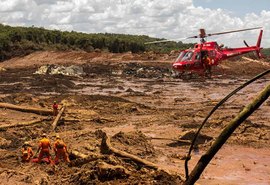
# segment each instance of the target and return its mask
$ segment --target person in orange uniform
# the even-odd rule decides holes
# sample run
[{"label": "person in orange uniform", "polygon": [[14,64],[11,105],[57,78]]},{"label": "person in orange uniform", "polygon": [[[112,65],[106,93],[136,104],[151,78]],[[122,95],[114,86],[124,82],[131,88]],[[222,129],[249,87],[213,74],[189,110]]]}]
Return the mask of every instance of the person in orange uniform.
[{"label": "person in orange uniform", "polygon": [[22,147],[21,152],[22,152],[22,156],[21,158],[22,162],[29,162],[32,156],[33,156],[33,152],[31,147],[29,143],[30,142],[25,142]]},{"label": "person in orange uniform", "polygon": [[57,116],[58,112],[58,105],[55,100],[52,107],[53,109],[53,115],[56,116]]},{"label": "person in orange uniform", "polygon": [[210,57],[206,54],[203,58],[203,64],[205,71],[205,75],[207,75],[208,74],[210,78],[212,74],[211,69],[211,61]]},{"label": "person in orange uniform", "polygon": [[38,158],[38,162],[40,163],[43,157],[46,156],[48,158],[49,162],[51,162],[51,158],[50,153],[51,146],[50,142],[45,133],[42,135],[42,139],[39,142],[39,147],[37,153],[40,151]]},{"label": "person in orange uniform", "polygon": [[65,143],[64,144],[63,140],[61,140],[59,135],[56,135],[56,140],[54,144],[54,148],[55,156],[56,156],[54,162],[56,164],[60,163],[59,162],[59,159],[63,158],[64,161],[68,163],[70,162],[69,155],[68,157],[67,147]]}]

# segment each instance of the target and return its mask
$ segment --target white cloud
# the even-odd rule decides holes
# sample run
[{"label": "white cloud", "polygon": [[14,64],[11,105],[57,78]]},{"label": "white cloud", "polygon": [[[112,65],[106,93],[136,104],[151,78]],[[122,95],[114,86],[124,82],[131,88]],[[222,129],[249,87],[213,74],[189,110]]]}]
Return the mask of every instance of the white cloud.
[{"label": "white cloud", "polygon": [[[92,33],[95,32],[108,32],[132,34],[142,34],[162,38],[173,39],[191,36],[198,33],[198,28],[205,28],[207,32],[218,32],[251,27],[264,26],[264,35],[269,35],[270,29],[270,11],[263,10],[259,15],[252,13],[246,15],[242,18],[238,17],[234,17],[231,13],[221,9],[211,9],[199,7],[195,7],[192,0],[183,0],[179,1],[171,0],[0,0],[0,22],[5,24],[16,25],[35,26],[48,28]],[[256,42],[258,31],[250,31],[210,38],[229,45],[234,46],[243,45],[241,40],[246,39],[251,45]],[[263,45],[270,48],[270,40],[263,39]],[[197,40],[191,40],[193,43]]]}]

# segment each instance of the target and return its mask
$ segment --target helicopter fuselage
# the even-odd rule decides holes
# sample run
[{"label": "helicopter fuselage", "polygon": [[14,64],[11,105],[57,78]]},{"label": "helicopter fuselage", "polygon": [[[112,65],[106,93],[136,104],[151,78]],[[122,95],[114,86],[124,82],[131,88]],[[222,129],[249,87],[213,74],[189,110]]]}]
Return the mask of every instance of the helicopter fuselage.
[{"label": "helicopter fuselage", "polygon": [[256,52],[259,58],[262,57],[260,51],[260,46],[262,35],[263,30],[261,30],[258,39],[257,44],[256,46],[236,48],[224,48],[224,47],[217,44],[217,42],[207,42],[199,43],[194,45],[194,48],[181,51],[179,55],[173,64],[173,69],[179,72],[204,70],[204,66],[202,58],[206,55],[210,58],[210,66],[214,66],[217,65],[223,60],[240,55],[251,52]]}]

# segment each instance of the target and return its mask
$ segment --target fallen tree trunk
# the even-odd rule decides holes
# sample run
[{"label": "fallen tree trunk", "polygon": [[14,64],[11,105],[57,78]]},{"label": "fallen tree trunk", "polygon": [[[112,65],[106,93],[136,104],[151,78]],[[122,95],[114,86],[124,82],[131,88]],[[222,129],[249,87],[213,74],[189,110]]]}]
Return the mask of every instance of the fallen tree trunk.
[{"label": "fallen tree trunk", "polygon": [[65,106],[63,106],[57,115],[52,125],[53,127],[53,129],[54,131],[57,126],[58,122],[62,115],[65,109]]},{"label": "fallen tree trunk", "polygon": [[[138,163],[143,164],[143,165],[156,170],[161,170],[165,172],[170,175],[172,175],[171,173],[166,170],[159,167],[158,165],[144,159],[138,157],[132,154],[128,153],[124,151],[121,151],[115,148],[111,145],[110,139],[105,132],[101,131],[102,132],[102,136],[101,151],[103,153],[109,154],[113,153],[121,157],[128,158]],[[177,175],[180,179],[184,181],[185,178],[182,176],[178,174]],[[197,183],[194,185],[198,185]]]},{"label": "fallen tree trunk", "polygon": [[8,128],[19,127],[28,126],[43,122],[44,121],[48,119],[37,119],[39,120],[34,120],[30,122],[20,123],[12,124],[8,124],[0,125],[0,130],[4,130]]},{"label": "fallen tree trunk", "polygon": [[212,159],[214,156],[219,150],[235,130],[241,123],[245,120],[256,110],[257,110],[264,101],[267,100],[270,95],[270,85],[269,85],[265,87],[265,88],[253,101],[253,102],[248,105],[240,112],[238,116],[237,116],[226,126],[218,137],[207,152],[201,157],[197,164],[194,168],[185,182],[184,185],[192,185],[199,179],[201,174]]},{"label": "fallen tree trunk", "polygon": [[4,103],[0,103],[0,108],[4,108],[14,110],[23,112],[34,113],[36,114],[48,116],[49,115],[53,115],[53,114],[52,110],[44,109],[33,108],[21,106],[13,105],[15,104]]},{"label": "fallen tree trunk", "polygon": [[102,139],[101,147],[101,151],[102,153],[106,153],[108,154],[113,153],[117,155],[122,157],[129,158],[136,162],[144,165],[150,168],[156,169],[160,168],[157,165],[151,162],[140,158],[134,155],[128,153],[124,151],[121,151],[111,146],[110,139],[104,131],[103,134],[104,132]]}]

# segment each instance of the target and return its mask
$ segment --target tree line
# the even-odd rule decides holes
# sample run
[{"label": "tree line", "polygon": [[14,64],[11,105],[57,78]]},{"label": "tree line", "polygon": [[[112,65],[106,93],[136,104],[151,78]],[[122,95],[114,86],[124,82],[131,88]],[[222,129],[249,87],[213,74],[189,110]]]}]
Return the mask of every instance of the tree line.
[{"label": "tree line", "polygon": [[72,31],[70,32],[66,31],[52,30],[45,29],[32,26],[33,27],[14,27],[0,24],[0,62],[10,58],[17,56],[21,56],[29,54],[35,51],[46,50],[58,50],[62,51],[67,50],[83,50],[87,52],[90,52],[98,49],[110,52],[117,53],[127,52],[130,51],[134,53],[138,53],[148,51],[152,51],[162,53],[167,53],[173,50],[185,49],[193,46],[193,44],[185,44],[181,42],[171,42],[158,44],[146,45],[143,43],[152,41],[159,40],[145,35],[132,35],[124,34],[102,33],[94,33],[90,34]]}]

